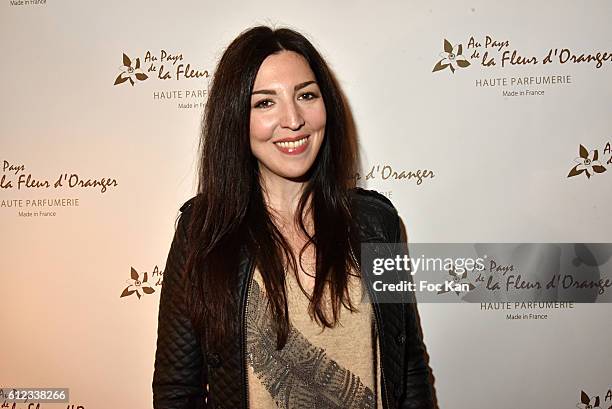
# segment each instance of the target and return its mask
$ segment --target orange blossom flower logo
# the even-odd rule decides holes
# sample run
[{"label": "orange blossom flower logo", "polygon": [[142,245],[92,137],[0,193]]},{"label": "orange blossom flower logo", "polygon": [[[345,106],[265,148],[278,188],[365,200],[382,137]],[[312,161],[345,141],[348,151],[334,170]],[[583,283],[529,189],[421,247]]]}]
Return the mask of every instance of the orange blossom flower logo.
[{"label": "orange blossom flower logo", "polygon": [[133,87],[136,81],[145,81],[148,77],[140,68],[140,59],[137,57],[133,68],[132,66],[132,62],[128,56],[124,52],[123,57],[123,65],[119,69],[121,72],[115,80],[114,85],[117,85],[125,82],[129,80],[130,83]]},{"label": "orange blossom flower logo", "polygon": [[470,63],[462,54],[463,49],[461,44],[458,45],[456,52],[452,45],[449,41],[445,39],[444,42],[444,51],[439,55],[443,58],[434,66],[432,72],[440,71],[448,67],[454,73],[457,67],[464,68],[470,66]]},{"label": "orange blossom flower logo", "polygon": [[128,285],[123,291],[120,297],[125,297],[131,295],[135,293],[140,300],[141,297],[141,292],[145,294],[151,294],[155,291],[148,282],[148,277],[147,272],[144,272],[142,281],[141,281],[138,273],[132,266],[131,271],[131,278],[125,281]]},{"label": "orange blossom flower logo", "polygon": [[579,157],[575,159],[576,164],[570,171],[567,177],[571,177],[576,176],[582,173],[586,174],[587,178],[589,178],[595,173],[602,173],[606,171],[606,168],[598,161],[599,157],[598,150],[594,150],[590,152],[582,145],[580,145],[579,150]]}]

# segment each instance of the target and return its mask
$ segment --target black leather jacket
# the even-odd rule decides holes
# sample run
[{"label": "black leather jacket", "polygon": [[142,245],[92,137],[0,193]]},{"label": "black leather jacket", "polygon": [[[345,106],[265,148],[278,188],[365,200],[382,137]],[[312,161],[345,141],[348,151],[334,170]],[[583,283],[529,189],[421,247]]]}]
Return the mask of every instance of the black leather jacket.
[{"label": "black leather jacket", "polygon": [[[244,325],[240,325],[241,332],[228,341],[223,349],[208,351],[196,336],[185,309],[184,298],[187,283],[183,267],[186,259],[187,222],[191,206],[191,200],[181,207],[181,214],[167,260],[160,300],[157,347],[153,383],[153,394],[154,408],[159,409],[217,408],[248,409],[248,396]],[[420,333],[416,304],[378,303],[372,298],[380,345],[382,372],[383,408],[433,408],[433,396],[425,350]],[[401,241],[400,221],[396,210],[388,199],[373,191],[355,189],[352,196],[355,216],[360,229],[362,242],[394,243]],[[247,283],[251,278],[254,267],[252,258],[247,254],[241,254],[239,287],[235,292],[241,307],[240,322],[244,324]]]}]

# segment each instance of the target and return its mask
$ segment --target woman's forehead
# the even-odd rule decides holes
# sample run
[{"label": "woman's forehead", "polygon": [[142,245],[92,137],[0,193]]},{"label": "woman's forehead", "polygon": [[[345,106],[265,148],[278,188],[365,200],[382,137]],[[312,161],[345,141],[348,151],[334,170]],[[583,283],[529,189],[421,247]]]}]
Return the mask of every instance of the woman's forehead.
[{"label": "woman's forehead", "polygon": [[313,72],[305,58],[299,54],[292,51],[281,51],[281,52],[269,55],[263,62],[260,67],[257,74],[254,85],[254,90],[264,87],[292,87],[298,84],[308,81],[314,81],[315,77]]}]

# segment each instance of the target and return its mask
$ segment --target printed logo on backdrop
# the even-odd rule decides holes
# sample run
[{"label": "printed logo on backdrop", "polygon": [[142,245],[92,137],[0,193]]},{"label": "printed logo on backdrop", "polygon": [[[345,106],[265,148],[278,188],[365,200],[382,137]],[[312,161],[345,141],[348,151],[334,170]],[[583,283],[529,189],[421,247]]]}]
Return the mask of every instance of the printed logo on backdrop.
[{"label": "printed logo on backdrop", "polygon": [[463,56],[463,47],[461,43],[455,48],[449,41],[445,39],[444,42],[444,51],[439,55],[443,58],[433,67],[433,72],[439,71],[444,69],[449,68],[453,74],[457,68],[465,68],[470,66],[470,62]]},{"label": "printed logo on backdrop", "polygon": [[134,63],[124,52],[123,57],[123,65],[119,68],[121,72],[115,80],[114,85],[118,85],[126,82],[127,80],[133,87],[137,81],[143,81],[149,78],[141,69],[140,58],[136,58]]},{"label": "printed logo on backdrop", "polygon": [[582,409],[612,409],[612,387],[606,393],[602,401],[599,395],[590,396],[583,390],[581,390],[580,395],[580,401],[576,405],[577,408]]},{"label": "printed logo on backdrop", "polygon": [[606,172],[608,166],[612,165],[612,146],[608,141],[601,152],[597,149],[589,151],[586,147],[581,144],[578,150],[579,156],[574,159],[575,166],[569,171],[567,178],[583,175],[586,179],[590,179],[594,175]]},{"label": "printed logo on backdrop", "polygon": [[[612,256],[612,244],[597,243],[549,244],[538,243],[538,244],[523,244],[516,249],[515,255],[521,255],[541,271],[537,275],[527,274],[513,264],[493,265],[496,276],[486,278],[486,288],[495,289],[512,288],[520,291],[524,290],[538,296],[538,299],[530,299],[504,300],[480,303],[480,310],[503,313],[507,320],[517,321],[532,320],[549,320],[552,316],[552,310],[576,309],[575,302],[611,302],[609,291],[612,287],[610,272]],[[479,276],[475,282],[482,281]],[[553,292],[545,295],[549,291]]]},{"label": "printed logo on backdrop", "polygon": [[[185,109],[196,109],[203,108],[208,86],[209,71],[200,67],[188,60],[179,52],[169,52],[162,49],[157,53],[148,50],[142,55],[136,55],[124,52],[122,54],[121,62],[114,80],[114,86],[138,88],[145,83],[158,87],[167,84],[171,85],[171,89],[156,89],[152,91],[152,100],[160,102],[164,101],[176,103],[178,108]],[[179,82],[181,87],[176,87]]]},{"label": "printed logo on backdrop", "polygon": [[358,186],[366,187],[370,183],[376,184],[376,189],[381,193],[389,198],[392,198],[392,188],[399,186],[414,186],[419,187],[429,182],[437,176],[433,170],[425,168],[420,169],[418,168],[406,169],[408,168],[394,166],[388,163],[381,164],[375,164],[365,168],[362,175],[359,171],[353,175],[354,181]]},{"label": "printed logo on backdrop", "polygon": [[163,271],[160,271],[157,265],[156,265],[151,272],[139,272],[132,266],[130,270],[130,278],[125,281],[127,285],[123,290],[119,298],[127,297],[133,295],[134,295],[139,299],[143,296],[155,293],[155,287],[161,286],[163,281]]},{"label": "printed logo on backdrop", "polygon": [[[497,39],[488,35],[482,38],[471,36],[462,42],[455,43],[445,38],[442,44],[442,51],[434,64],[432,71],[434,73],[458,76],[465,70],[478,70],[482,73],[495,73],[475,80],[475,86],[479,88],[500,88],[502,97],[513,97],[544,96],[547,87],[553,86],[563,86],[573,83],[574,78],[567,73],[559,74],[533,75],[533,70],[539,67],[555,67],[568,69],[575,65],[589,65],[595,70],[607,68],[612,62],[612,52],[600,50],[582,50],[566,48],[543,47],[541,54],[533,55],[523,53],[507,39]],[[527,70],[525,75],[504,76],[499,74],[500,70],[512,67]]]},{"label": "printed logo on backdrop", "polygon": [[[107,176],[100,177],[74,172],[60,172],[48,175],[42,175],[29,171],[23,162],[3,160],[0,181],[0,192],[14,196],[0,198],[0,211],[14,210],[16,216],[27,218],[43,218],[56,216],[68,208],[81,206],[80,198],[77,194],[85,190],[97,192],[101,195],[105,195],[119,184],[116,178]],[[30,192],[35,192],[36,196],[31,196]],[[27,198],[19,197],[27,194]]]}]

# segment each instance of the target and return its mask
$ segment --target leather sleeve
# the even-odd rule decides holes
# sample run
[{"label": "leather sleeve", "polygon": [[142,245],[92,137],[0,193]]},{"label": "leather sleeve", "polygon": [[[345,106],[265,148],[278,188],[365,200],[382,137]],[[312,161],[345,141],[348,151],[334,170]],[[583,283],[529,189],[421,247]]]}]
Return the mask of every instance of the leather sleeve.
[{"label": "leather sleeve", "polygon": [[193,409],[206,407],[205,399],[207,382],[203,356],[200,341],[196,335],[187,313],[185,298],[187,285],[185,268],[187,247],[188,206],[182,206],[182,210],[168,256],[164,273],[159,306],[157,347],[156,352],[152,387],[153,391],[153,408],[158,409]]},{"label": "leather sleeve", "polygon": [[[400,404],[400,409],[431,409],[435,408],[432,387],[432,380],[428,363],[428,359],[425,346],[423,341],[416,301],[415,302],[405,303],[405,332],[406,336],[405,343],[405,373],[403,374],[405,382],[405,394]],[[397,217],[395,236],[395,243],[405,242],[405,238],[402,234],[401,223],[398,215]]]}]

